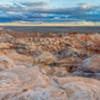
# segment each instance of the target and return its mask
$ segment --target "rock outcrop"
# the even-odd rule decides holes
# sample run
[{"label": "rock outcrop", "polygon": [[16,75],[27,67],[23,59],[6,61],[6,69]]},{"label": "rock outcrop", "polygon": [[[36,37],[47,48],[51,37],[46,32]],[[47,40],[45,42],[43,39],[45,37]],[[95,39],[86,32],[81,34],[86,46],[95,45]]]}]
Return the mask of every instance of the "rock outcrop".
[{"label": "rock outcrop", "polygon": [[12,60],[5,56],[1,55],[0,58],[0,71],[3,71],[9,69],[16,67],[15,66],[14,62]]},{"label": "rock outcrop", "polygon": [[30,34],[24,34],[22,33],[18,34],[10,32],[5,32],[7,33],[2,32],[4,33],[0,33],[0,100],[100,100],[100,45],[100,35],[98,34],[81,34],[77,33],[63,34]]},{"label": "rock outcrop", "polygon": [[77,70],[72,74],[86,77],[96,78],[94,79],[99,79],[100,81],[100,55],[95,55],[93,56],[88,58],[84,60],[83,59],[82,65],[77,68]]},{"label": "rock outcrop", "polygon": [[[19,85],[18,84],[20,85],[21,84],[20,82],[16,84],[16,86],[13,86],[9,89],[4,92],[5,91],[0,92],[0,99],[3,100],[43,100],[41,99],[46,100],[63,100],[61,99],[66,100],[99,100],[100,98],[100,87],[99,89],[100,85],[100,82],[96,80],[92,79],[89,79],[77,77],[69,77],[71,76],[64,78],[60,78],[62,79],[54,77],[48,80],[45,80],[43,77],[43,82],[40,83],[42,84],[38,84],[38,81],[39,83],[41,79],[38,76],[40,75],[35,76],[37,77],[32,78],[34,81],[30,80],[33,82],[30,84],[30,81],[27,81],[25,85],[24,83],[23,86],[17,86]],[[24,86],[24,87],[27,87],[25,88],[21,88]],[[32,74],[36,74],[37,70],[35,73]],[[15,89],[17,88],[18,90]],[[35,80],[33,79],[35,78]]]},{"label": "rock outcrop", "polygon": [[100,55],[95,55],[91,57],[84,60],[82,64],[82,66],[80,66],[80,70],[84,72],[98,73],[100,73]]}]

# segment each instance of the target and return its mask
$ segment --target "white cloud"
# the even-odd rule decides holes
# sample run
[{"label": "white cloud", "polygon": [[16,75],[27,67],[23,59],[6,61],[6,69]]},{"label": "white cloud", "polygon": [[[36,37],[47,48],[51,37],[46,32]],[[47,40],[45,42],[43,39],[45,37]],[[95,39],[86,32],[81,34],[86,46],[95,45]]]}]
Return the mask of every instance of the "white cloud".
[{"label": "white cloud", "polygon": [[83,9],[87,9],[91,8],[92,5],[89,3],[85,3],[83,4],[82,4],[79,6]]}]

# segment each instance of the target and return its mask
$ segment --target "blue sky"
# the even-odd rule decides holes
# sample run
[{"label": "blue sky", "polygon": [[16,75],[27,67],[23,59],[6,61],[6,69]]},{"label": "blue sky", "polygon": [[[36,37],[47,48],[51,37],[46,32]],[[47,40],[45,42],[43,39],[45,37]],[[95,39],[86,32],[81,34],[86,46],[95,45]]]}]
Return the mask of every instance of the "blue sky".
[{"label": "blue sky", "polygon": [[58,7],[68,7],[66,6],[70,7],[75,6],[80,3],[91,3],[92,5],[96,5],[100,4],[100,0],[3,0],[1,1],[0,2],[3,3],[7,3],[20,2],[26,2],[30,1],[37,2],[41,1],[45,2],[49,2],[49,5],[55,7],[55,6]]},{"label": "blue sky", "polygon": [[3,23],[17,22],[34,23],[53,23],[61,23],[78,22],[94,22],[92,23],[100,22],[100,0],[3,0],[1,1],[0,2],[0,22]]}]

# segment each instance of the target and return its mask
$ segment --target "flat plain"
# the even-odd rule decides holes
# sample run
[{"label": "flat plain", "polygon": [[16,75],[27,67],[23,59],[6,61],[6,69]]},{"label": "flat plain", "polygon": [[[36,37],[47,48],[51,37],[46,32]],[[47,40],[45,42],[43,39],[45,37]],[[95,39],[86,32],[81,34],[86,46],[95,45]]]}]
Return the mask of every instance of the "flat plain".
[{"label": "flat plain", "polygon": [[77,26],[76,27],[74,26],[68,26],[70,27],[66,26],[1,26],[5,28],[5,29],[9,29],[17,32],[32,32],[37,33],[35,32],[45,33],[52,32],[53,33],[57,32],[58,33],[66,33],[73,32],[86,33],[90,33],[88,32],[93,33],[100,33],[100,26],[79,26],[81,27]]}]

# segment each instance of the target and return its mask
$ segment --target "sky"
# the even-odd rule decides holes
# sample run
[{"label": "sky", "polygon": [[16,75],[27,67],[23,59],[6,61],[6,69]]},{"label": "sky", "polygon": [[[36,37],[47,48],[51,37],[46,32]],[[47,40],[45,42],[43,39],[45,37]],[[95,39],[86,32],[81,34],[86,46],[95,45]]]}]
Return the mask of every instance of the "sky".
[{"label": "sky", "polygon": [[86,22],[93,23],[100,23],[100,0],[0,0],[0,23],[29,23],[33,24],[38,23],[82,23]]}]

